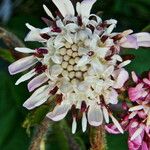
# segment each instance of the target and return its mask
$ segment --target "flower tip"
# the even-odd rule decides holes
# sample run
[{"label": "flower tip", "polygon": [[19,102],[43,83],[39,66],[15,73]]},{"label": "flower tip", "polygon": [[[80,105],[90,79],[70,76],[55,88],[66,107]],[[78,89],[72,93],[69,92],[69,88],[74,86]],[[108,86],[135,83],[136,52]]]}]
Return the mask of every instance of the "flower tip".
[{"label": "flower tip", "polygon": [[34,108],[31,104],[31,102],[30,104],[27,100],[23,105],[23,107],[24,107],[29,110],[32,110]]},{"label": "flower tip", "polygon": [[12,64],[8,66],[8,70],[10,75],[12,75],[16,74],[14,70],[14,68],[13,64]]}]

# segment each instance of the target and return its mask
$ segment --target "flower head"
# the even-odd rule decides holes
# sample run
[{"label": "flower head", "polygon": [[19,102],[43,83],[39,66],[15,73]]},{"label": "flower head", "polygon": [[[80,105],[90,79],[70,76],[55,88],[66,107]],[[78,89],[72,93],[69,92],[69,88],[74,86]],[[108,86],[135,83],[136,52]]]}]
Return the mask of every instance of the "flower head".
[{"label": "flower head", "polygon": [[[118,104],[118,94],[117,90],[122,88],[128,77],[128,72],[123,67],[130,63],[130,60],[124,61],[119,54],[120,50],[120,47],[127,47],[136,48],[139,46],[146,46],[138,43],[143,41],[136,35],[130,35],[135,40],[129,40],[128,35],[132,33],[132,31],[128,30],[122,33],[112,33],[113,29],[116,27],[117,21],[113,19],[102,21],[102,19],[96,15],[90,13],[92,7],[96,0],[85,0],[80,3],[78,2],[76,6],[77,16],[75,16],[75,10],[70,0],[52,0],[59,10],[61,14],[56,16],[56,19],[48,8],[44,4],[43,6],[47,14],[52,20],[46,20],[48,27],[42,29],[36,28],[27,23],[26,25],[30,30],[24,41],[37,41],[43,44],[43,46],[35,49],[23,48],[17,48],[14,50],[25,53],[29,53],[32,55],[25,58],[20,59],[9,66],[9,70],[10,74],[15,74],[26,70],[32,68],[29,72],[21,77],[16,83],[17,85],[22,82],[31,79],[28,85],[29,92],[34,91],[33,95],[22,105],[28,109],[33,109],[45,103],[51,96],[55,95],[55,99],[56,105],[53,111],[48,113],[47,117],[55,121],[58,121],[64,118],[67,114],[69,110],[72,110],[73,117],[72,132],[75,133],[77,125],[76,122],[79,113],[82,114],[82,130],[85,131],[87,126],[87,119],[90,125],[97,126],[101,125],[104,121],[109,124],[109,116],[121,132],[123,132],[122,128],[113,116],[109,104]],[[144,33],[142,36],[148,33]],[[148,34],[148,39],[150,35]]]}]

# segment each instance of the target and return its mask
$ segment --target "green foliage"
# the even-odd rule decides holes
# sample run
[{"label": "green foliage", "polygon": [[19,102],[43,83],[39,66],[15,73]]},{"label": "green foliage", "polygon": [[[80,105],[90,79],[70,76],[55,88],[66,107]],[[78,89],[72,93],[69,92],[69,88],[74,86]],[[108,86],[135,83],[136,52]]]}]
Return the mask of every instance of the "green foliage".
[{"label": "green foliage", "polygon": [[22,97],[17,90],[17,88],[15,88],[14,84],[8,75],[5,73],[0,72],[1,81],[0,86],[0,129],[1,133],[0,138],[0,149],[3,150],[14,150],[18,149],[19,150],[21,147],[21,150],[26,150],[28,146],[29,140],[30,140],[27,136],[25,132],[26,131],[21,128],[21,124],[22,122],[24,117],[24,113],[23,113],[21,104],[18,100],[18,97],[21,101],[20,96]]},{"label": "green foliage", "polygon": [[45,117],[45,116],[48,112],[49,110],[49,106],[45,105],[40,106],[42,107],[37,108],[30,112],[28,114],[23,124],[23,127],[27,129],[27,133],[30,134],[30,128],[36,125],[40,124]]},{"label": "green foliage", "polygon": [[15,61],[15,60],[12,55],[10,51],[9,50],[0,48],[0,57],[5,60],[11,63]]},{"label": "green foliage", "polygon": [[133,60],[132,60],[131,64],[128,65],[127,68],[130,72],[133,71],[138,72],[136,73],[141,74],[142,72],[150,70],[150,65],[149,56],[150,52],[149,51],[150,49],[148,48],[141,48],[137,50],[131,49],[126,49],[122,50],[122,54],[131,54],[135,55],[135,59]]},{"label": "green foliage", "polygon": [[142,31],[145,32],[150,32],[150,25],[149,25],[145,27]]}]

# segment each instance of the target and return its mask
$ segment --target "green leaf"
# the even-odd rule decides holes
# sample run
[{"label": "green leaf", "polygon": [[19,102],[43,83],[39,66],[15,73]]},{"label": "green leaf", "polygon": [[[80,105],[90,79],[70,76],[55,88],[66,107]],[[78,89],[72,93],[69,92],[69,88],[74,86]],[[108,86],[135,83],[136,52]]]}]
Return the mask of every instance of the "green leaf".
[{"label": "green leaf", "polygon": [[140,74],[145,71],[148,71],[150,68],[150,64],[149,57],[148,57],[150,53],[150,49],[148,48],[139,48],[138,50],[128,49],[122,50],[122,53],[125,54],[131,54],[135,55],[135,59],[126,67],[130,72],[133,71],[138,72],[136,73]]},{"label": "green leaf", "polygon": [[11,63],[15,61],[15,60],[12,55],[10,51],[6,49],[0,48],[0,57],[5,60]]},{"label": "green leaf", "polygon": [[0,94],[0,121],[1,119],[0,128],[1,133],[0,138],[0,149],[11,150],[21,149],[22,150],[26,150],[28,146],[29,140],[25,132],[21,126],[22,120],[24,117],[21,104],[17,103],[16,102],[16,98],[20,96],[17,95],[19,94],[12,82],[10,78],[6,73],[0,72],[1,81],[0,88],[1,93]]},{"label": "green leaf", "polygon": [[150,32],[150,25],[149,25],[145,27],[142,31],[145,32]]},{"label": "green leaf", "polygon": [[44,105],[40,106],[40,107],[33,110],[34,111],[29,112],[23,124],[23,127],[26,128],[27,128],[27,133],[30,134],[30,127],[32,127],[36,125],[41,123],[41,122],[45,117],[49,110],[49,106],[45,105]]},{"label": "green leaf", "polygon": [[107,144],[108,150],[117,150],[115,149],[123,150],[127,150],[128,149],[127,144],[127,135],[122,134],[124,135],[120,134],[116,135],[107,134],[106,138],[107,136]]}]

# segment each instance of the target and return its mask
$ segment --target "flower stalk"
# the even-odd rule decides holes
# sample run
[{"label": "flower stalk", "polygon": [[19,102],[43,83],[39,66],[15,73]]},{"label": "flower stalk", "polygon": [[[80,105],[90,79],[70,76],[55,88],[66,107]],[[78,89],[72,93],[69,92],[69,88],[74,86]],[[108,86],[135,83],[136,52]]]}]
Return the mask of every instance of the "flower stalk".
[{"label": "flower stalk", "polygon": [[45,118],[41,124],[41,125],[38,126],[33,138],[31,142],[31,144],[29,148],[29,150],[45,150],[45,142],[47,133],[51,122],[50,122],[48,118]]},{"label": "flower stalk", "polygon": [[91,149],[89,150],[106,150],[107,149],[106,138],[105,132],[104,125],[102,125],[98,127],[91,127],[90,130],[90,139]]}]

